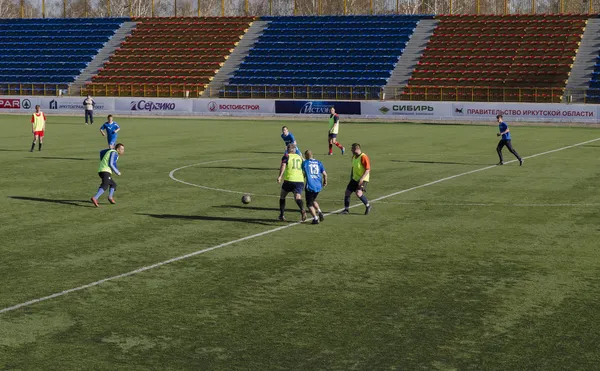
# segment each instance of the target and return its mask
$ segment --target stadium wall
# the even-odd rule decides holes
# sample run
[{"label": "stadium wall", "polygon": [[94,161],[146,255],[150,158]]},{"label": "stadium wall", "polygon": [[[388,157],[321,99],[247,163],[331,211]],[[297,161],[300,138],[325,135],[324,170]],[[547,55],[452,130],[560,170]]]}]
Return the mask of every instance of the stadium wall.
[{"label": "stadium wall", "polygon": [[[481,121],[490,120],[500,113],[513,122],[559,122],[600,123],[600,105],[533,103],[489,103],[385,101],[355,101],[351,102],[304,100],[230,99],[188,99],[166,98],[132,98],[100,97],[95,99],[96,105],[95,111],[99,115],[111,113],[121,115],[216,116],[256,116],[291,115],[311,117],[321,117],[328,114],[330,106],[335,106],[339,114],[360,118],[409,120],[464,121]],[[61,97],[30,97],[16,96],[0,98],[0,112],[21,113],[31,112],[38,103],[47,114],[58,113],[83,113],[83,98]]]}]

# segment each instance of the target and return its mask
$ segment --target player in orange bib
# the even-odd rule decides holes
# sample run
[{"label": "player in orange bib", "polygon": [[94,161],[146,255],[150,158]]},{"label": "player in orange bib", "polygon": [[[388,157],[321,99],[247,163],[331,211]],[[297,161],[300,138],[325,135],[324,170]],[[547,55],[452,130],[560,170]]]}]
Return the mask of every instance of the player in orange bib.
[{"label": "player in orange bib", "polygon": [[34,136],[32,145],[31,146],[30,152],[33,152],[37,141],[39,140],[39,151],[41,151],[43,143],[43,138],[45,134],[46,122],[46,118],[44,113],[40,109],[40,105],[35,105],[35,113],[33,113],[31,118],[32,130]]}]

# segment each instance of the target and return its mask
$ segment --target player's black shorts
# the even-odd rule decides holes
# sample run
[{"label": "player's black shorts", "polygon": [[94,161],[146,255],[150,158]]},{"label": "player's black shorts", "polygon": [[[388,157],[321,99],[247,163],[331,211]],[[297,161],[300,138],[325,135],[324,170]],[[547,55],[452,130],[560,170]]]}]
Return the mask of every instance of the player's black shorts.
[{"label": "player's black shorts", "polygon": [[351,192],[355,192],[359,190],[361,190],[364,192],[366,192],[366,190],[368,183],[367,181],[363,181],[362,187],[361,185],[360,187],[358,181],[351,179],[347,186],[347,190]]},{"label": "player's black shorts", "polygon": [[337,136],[337,134],[335,134],[329,133],[328,136],[330,139],[338,137]]},{"label": "player's black shorts", "polygon": [[306,202],[308,207],[312,207],[313,206],[315,201],[318,196],[319,192],[315,192],[307,190],[305,190],[305,194]]},{"label": "player's black shorts", "polygon": [[301,194],[304,187],[304,183],[302,182],[296,182],[284,181],[282,185],[282,189],[286,192],[292,192],[295,194]]},{"label": "player's black shorts", "polygon": [[100,187],[106,191],[108,188],[112,188],[116,189],[117,185],[113,178],[112,179],[112,174],[108,172],[99,172],[98,174],[102,180]]}]

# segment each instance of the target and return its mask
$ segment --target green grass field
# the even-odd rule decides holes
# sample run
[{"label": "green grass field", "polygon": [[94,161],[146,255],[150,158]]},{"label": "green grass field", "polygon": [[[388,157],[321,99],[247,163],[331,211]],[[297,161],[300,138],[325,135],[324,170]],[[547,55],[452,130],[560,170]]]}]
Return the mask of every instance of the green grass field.
[{"label": "green grass field", "polygon": [[[328,215],[322,225],[296,224],[301,217],[288,197],[288,223],[278,222],[277,172],[283,147],[279,134],[282,121],[117,118],[126,152],[120,159],[116,205],[109,205],[104,195],[97,209],[88,200],[98,190],[98,152],[107,145],[95,126],[84,126],[80,117],[50,117],[43,152],[28,153],[31,141],[28,117],[2,116],[0,143],[0,310],[262,232],[271,232],[101,284],[0,313],[0,370],[596,370],[600,361],[600,228],[600,141],[526,159],[524,167],[512,163],[453,178],[381,199],[366,217],[363,206],[353,207],[351,215]],[[497,163],[495,126],[345,123],[338,139],[346,146],[358,141],[371,159],[373,169],[368,196],[374,199]],[[340,210],[350,169],[350,155],[326,156],[326,122],[287,122],[302,150],[311,148],[326,167],[331,183],[319,197],[324,211]],[[525,157],[600,138],[597,128],[512,127],[513,145]],[[206,189],[199,186],[254,193],[251,205],[241,205],[241,194]],[[169,178],[171,170],[190,165],[172,174],[184,184]]]}]

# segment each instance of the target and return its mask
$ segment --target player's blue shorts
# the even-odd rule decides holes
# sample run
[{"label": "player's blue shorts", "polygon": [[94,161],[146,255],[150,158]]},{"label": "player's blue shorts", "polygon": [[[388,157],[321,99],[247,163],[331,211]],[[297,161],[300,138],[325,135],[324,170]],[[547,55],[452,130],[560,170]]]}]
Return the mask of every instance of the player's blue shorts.
[{"label": "player's blue shorts", "polygon": [[117,141],[117,137],[115,136],[116,137],[107,138],[108,144],[110,146],[115,146],[115,145]]}]

